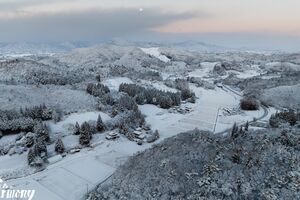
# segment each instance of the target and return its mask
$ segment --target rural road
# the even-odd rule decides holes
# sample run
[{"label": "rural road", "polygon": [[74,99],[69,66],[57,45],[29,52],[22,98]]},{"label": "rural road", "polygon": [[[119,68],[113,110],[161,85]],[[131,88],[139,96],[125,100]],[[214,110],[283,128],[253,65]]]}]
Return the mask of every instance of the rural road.
[{"label": "rural road", "polygon": [[[269,112],[267,107],[263,105],[260,106],[263,108],[264,112],[261,116],[257,118],[252,120],[253,121],[249,121],[250,126],[251,124],[251,123],[255,122],[255,121],[263,119],[267,116],[268,116]],[[235,95],[240,96],[238,97],[243,97],[243,95],[239,92],[235,90],[228,86],[222,84],[222,89],[227,92],[229,91]],[[223,134],[227,133],[231,131],[231,128],[229,128],[225,130],[217,133],[215,134]],[[246,123],[248,122],[242,122],[244,123],[236,124],[240,126],[247,124]]]}]

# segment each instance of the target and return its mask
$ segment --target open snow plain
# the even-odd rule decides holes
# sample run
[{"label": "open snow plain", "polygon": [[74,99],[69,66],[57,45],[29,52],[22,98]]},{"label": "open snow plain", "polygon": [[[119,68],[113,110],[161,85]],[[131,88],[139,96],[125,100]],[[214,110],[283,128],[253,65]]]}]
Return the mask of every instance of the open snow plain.
[{"label": "open snow plain", "polygon": [[[16,123],[17,128],[13,127],[12,120],[20,120],[7,114],[2,119],[4,125],[8,120],[12,127],[1,126],[1,137],[0,176],[7,184],[19,189],[36,189],[35,199],[59,200],[64,199],[82,199],[87,192],[110,177],[121,164],[134,154],[179,133],[195,129],[210,131],[214,134],[228,134],[234,123],[243,124],[248,121],[253,123],[250,128],[255,129],[264,127],[271,114],[279,110],[299,105],[296,96],[291,97],[289,105],[277,104],[276,99],[266,102],[267,97],[258,95],[266,91],[269,96],[280,99],[285,91],[299,84],[299,55],[280,54],[268,55],[252,53],[232,52],[214,54],[193,52],[184,50],[154,47],[148,48],[103,45],[95,47],[75,50],[70,52],[41,57],[33,56],[3,60],[0,64],[0,111],[15,110],[11,113],[24,113],[23,109],[42,105],[51,111],[51,116],[41,120],[51,138],[45,144],[48,156],[36,165],[30,165],[28,156],[29,150],[36,147],[26,143],[30,131],[34,136],[34,142],[38,143],[37,131],[35,127],[24,129]],[[255,98],[259,103],[259,108],[254,110],[241,110],[240,105],[241,100],[248,97]],[[85,121],[89,124],[92,133],[87,144],[81,142]],[[127,107],[130,101],[140,104],[132,110],[143,115],[128,115],[132,111]],[[291,67],[293,74],[281,67],[270,65],[275,61]],[[58,138],[64,143],[64,153],[55,151]],[[180,95],[179,105],[168,101],[175,93]],[[98,129],[98,116],[100,117],[106,129]],[[120,90],[125,84],[136,89]],[[123,102],[119,100],[124,96],[133,100]],[[76,135],[76,123],[82,128]],[[260,87],[260,82],[269,87]],[[93,84],[92,89],[88,89],[88,84]],[[288,57],[292,64],[286,63]],[[136,122],[144,117],[140,124]],[[157,129],[159,137],[154,134]],[[115,134],[119,137],[111,139]],[[155,95],[148,97],[147,93]],[[40,155],[34,155],[40,159]],[[155,140],[149,139],[154,136]]]}]

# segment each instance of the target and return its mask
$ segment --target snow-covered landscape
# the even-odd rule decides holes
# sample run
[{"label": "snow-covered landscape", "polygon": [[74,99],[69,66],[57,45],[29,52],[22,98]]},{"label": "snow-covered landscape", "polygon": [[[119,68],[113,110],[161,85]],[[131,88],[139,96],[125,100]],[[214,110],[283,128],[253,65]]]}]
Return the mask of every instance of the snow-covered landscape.
[{"label": "snow-covered landscape", "polygon": [[[0,176],[8,184],[17,189],[27,189],[32,188],[36,191],[34,199],[82,199],[98,185],[108,181],[117,169],[122,169],[122,165],[132,156],[178,134],[196,129],[210,132],[210,134],[225,136],[231,134],[234,126],[247,126],[247,130],[269,129],[269,118],[276,113],[288,109],[299,110],[300,65],[299,60],[300,55],[274,54],[269,55],[244,52],[226,52],[217,54],[157,47],[120,46],[104,44],[98,46],[45,56],[33,55],[3,59],[0,64],[1,139]],[[280,65],[293,66],[288,70]],[[290,64],[285,60],[290,57]]]},{"label": "snow-covered landscape", "polygon": [[109,0],[0,0],[0,199],[12,200],[245,200],[300,200],[300,38],[299,13],[300,1],[236,0],[183,1],[163,0]]}]

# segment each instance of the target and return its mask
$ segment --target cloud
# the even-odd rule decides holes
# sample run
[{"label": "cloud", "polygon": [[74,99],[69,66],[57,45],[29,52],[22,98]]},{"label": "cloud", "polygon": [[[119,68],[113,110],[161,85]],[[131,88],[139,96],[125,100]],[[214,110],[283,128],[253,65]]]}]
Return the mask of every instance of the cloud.
[{"label": "cloud", "polygon": [[127,8],[119,9],[93,10],[80,11],[75,12],[53,13],[47,13],[31,15],[6,19],[0,19],[0,25],[1,29],[0,34],[1,41],[49,41],[94,40],[105,38],[119,37],[129,35],[141,34],[154,28],[168,24],[177,20],[189,19],[196,15],[193,13],[168,13],[153,9],[145,9],[142,13],[137,9]]}]

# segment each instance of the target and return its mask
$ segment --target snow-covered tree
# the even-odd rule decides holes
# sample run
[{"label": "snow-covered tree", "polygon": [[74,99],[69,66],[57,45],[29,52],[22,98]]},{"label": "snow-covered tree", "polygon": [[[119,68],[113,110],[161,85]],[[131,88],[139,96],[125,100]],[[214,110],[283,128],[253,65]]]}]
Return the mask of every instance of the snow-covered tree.
[{"label": "snow-covered tree", "polygon": [[58,153],[64,153],[65,149],[64,145],[61,139],[60,138],[58,139],[57,140],[55,144],[55,151]]},{"label": "snow-covered tree", "polygon": [[168,96],[161,96],[158,100],[158,104],[159,104],[161,108],[167,109],[172,107],[172,99]]},{"label": "snow-covered tree", "polygon": [[99,74],[97,75],[96,76],[96,80],[99,82],[101,82],[101,75]]},{"label": "snow-covered tree", "polygon": [[249,127],[249,122],[247,121],[245,125],[245,131],[248,131]]},{"label": "snow-covered tree", "polygon": [[42,123],[43,122],[38,122],[34,127],[34,132],[37,136],[37,138],[42,138],[44,141],[49,142],[50,142],[49,130],[48,129],[47,125]]},{"label": "snow-covered tree", "polygon": [[35,141],[35,134],[31,132],[30,132],[26,134],[24,138],[24,143],[26,147],[30,147],[34,145]]},{"label": "snow-covered tree", "polygon": [[74,133],[72,134],[76,135],[79,135],[80,133],[80,126],[78,122],[76,122],[75,125],[74,129]]},{"label": "snow-covered tree", "polygon": [[234,138],[236,137],[239,130],[239,128],[235,122],[231,130],[231,137]]},{"label": "snow-covered tree", "polygon": [[40,138],[39,137],[33,147],[30,148],[28,152],[27,159],[29,165],[32,166],[39,167],[37,166],[42,166],[47,159],[48,154],[47,151],[47,147],[45,141]]},{"label": "snow-covered tree", "polygon": [[34,148],[30,148],[27,155],[27,160],[29,165],[33,165],[33,164],[35,160],[36,156]]},{"label": "snow-covered tree", "polygon": [[81,126],[80,134],[79,139],[79,143],[82,145],[89,145],[90,143],[90,139],[91,141],[92,135],[90,125],[86,122],[84,122]]},{"label": "snow-covered tree", "polygon": [[257,100],[249,98],[245,98],[240,101],[240,106],[242,110],[258,110],[259,108],[259,102]]},{"label": "snow-covered tree", "polygon": [[110,92],[109,88],[106,86],[100,83],[95,84],[91,83],[90,82],[87,86],[86,90],[87,92],[88,93],[94,96],[98,96],[97,97],[101,96]]},{"label": "snow-covered tree", "polygon": [[105,125],[102,120],[101,116],[99,113],[97,120],[97,124],[96,125],[97,131],[101,132],[105,130]]},{"label": "snow-covered tree", "polygon": [[37,155],[41,158],[45,160],[46,160],[48,155],[47,146],[45,140],[42,138],[37,138],[37,140],[34,146],[33,146],[35,150],[36,154]]},{"label": "snow-covered tree", "polygon": [[61,119],[63,115],[62,111],[60,107],[58,107],[53,111],[52,116],[52,117],[55,122],[59,122]]}]

